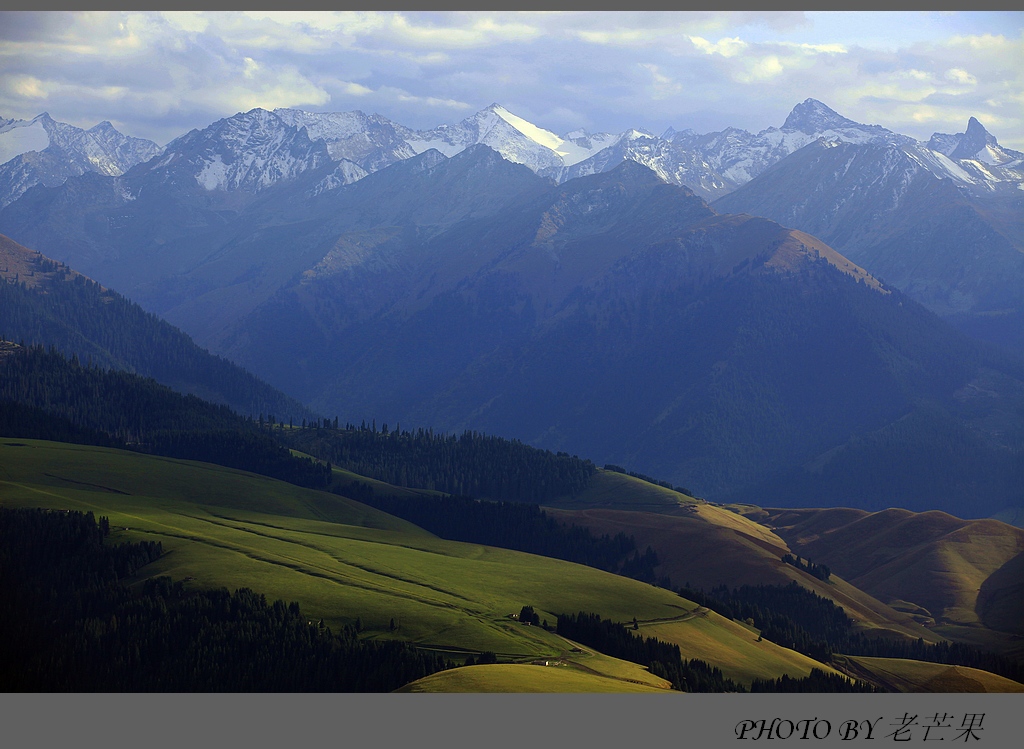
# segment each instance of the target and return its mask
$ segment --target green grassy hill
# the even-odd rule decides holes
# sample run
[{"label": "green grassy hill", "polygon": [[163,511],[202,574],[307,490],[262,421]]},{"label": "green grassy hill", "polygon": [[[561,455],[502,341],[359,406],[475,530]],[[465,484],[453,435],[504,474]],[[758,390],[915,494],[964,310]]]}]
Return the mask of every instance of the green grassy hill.
[{"label": "green grassy hill", "polygon": [[[202,587],[252,588],[271,599],[298,600],[304,613],[333,627],[359,620],[367,638],[399,638],[448,653],[494,651],[504,658],[528,660],[560,656],[565,640],[542,628],[522,625],[510,616],[528,603],[553,624],[559,612],[594,611],[618,621],[687,625],[696,605],[668,591],[591,568],[527,554],[472,544],[443,541],[405,522],[345,498],[222,467],[103,448],[29,440],[4,439],[0,441],[0,502],[5,506],[82,510],[109,517],[113,540],[160,540],[166,554],[144,570],[146,576],[163,574]],[[700,618],[705,637],[724,650],[736,650],[753,635],[730,626],[711,626]],[[803,668],[794,668],[789,651],[774,652],[766,648],[755,654],[761,669],[772,674],[803,675]]]},{"label": "green grassy hill", "polygon": [[[438,673],[411,683],[396,691],[413,693],[662,693],[669,688],[666,681],[662,687],[636,679],[618,677],[587,671],[574,662],[558,661],[542,667],[541,664],[497,664],[472,666]],[[657,679],[636,665],[636,676]]]}]

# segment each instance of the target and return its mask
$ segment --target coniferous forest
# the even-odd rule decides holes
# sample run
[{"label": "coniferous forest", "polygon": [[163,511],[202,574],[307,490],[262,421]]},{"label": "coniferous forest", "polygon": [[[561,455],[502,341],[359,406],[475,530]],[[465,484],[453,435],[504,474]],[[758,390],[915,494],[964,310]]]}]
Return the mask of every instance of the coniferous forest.
[{"label": "coniferous forest", "polygon": [[362,641],[351,626],[337,633],[303,616],[298,603],[272,602],[253,590],[192,590],[163,576],[130,588],[124,582],[163,552],[158,543],[147,542],[113,545],[106,542],[107,520],[76,512],[0,509],[0,595],[6,603],[0,612],[0,690],[27,692],[386,692],[451,665],[442,658],[397,641]]},{"label": "coniferous forest", "polygon": [[225,403],[243,414],[276,413],[279,417],[299,419],[312,416],[312,412],[224,358],[212,355],[198,346],[188,335],[117,293],[45,257],[39,257],[37,273],[54,277],[43,293],[22,283],[0,283],[0,337],[10,341],[53,346],[64,354],[107,368],[121,369],[155,379],[174,388],[219,403]]},{"label": "coniferous forest", "polygon": [[83,365],[75,355],[69,360],[59,353],[39,346],[15,347],[7,344],[0,362],[0,436],[62,440],[124,448],[171,457],[208,462],[266,475],[310,488],[326,488],[330,474],[329,466],[293,455],[251,420],[240,417],[226,406],[213,404],[192,395],[182,395],[153,380],[119,370],[108,370],[95,365]]},{"label": "coniferous forest", "polygon": [[289,446],[356,473],[395,485],[487,499],[539,503],[559,497],[574,496],[585,489],[596,469],[593,463],[565,453],[556,453],[531,447],[519,442],[469,431],[459,435],[437,434],[430,430],[401,430],[398,425],[391,431],[385,423],[379,431],[376,424],[345,425],[339,429],[336,419],[332,425],[326,422],[281,436]]}]

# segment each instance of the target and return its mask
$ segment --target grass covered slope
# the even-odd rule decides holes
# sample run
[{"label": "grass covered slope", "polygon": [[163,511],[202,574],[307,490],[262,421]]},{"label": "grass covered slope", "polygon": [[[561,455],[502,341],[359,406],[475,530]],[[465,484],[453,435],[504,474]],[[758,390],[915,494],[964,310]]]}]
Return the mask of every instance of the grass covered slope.
[{"label": "grass covered slope", "polygon": [[[564,640],[542,628],[522,625],[509,617],[527,603],[553,623],[558,612],[595,611],[619,621],[678,621],[696,610],[696,605],[665,590],[586,567],[523,553],[438,539],[412,525],[348,499],[217,466],[137,454],[112,449],[27,440],[4,439],[0,441],[0,501],[5,506],[82,510],[109,517],[113,540],[160,540],[166,555],[143,570],[147,576],[165,574],[201,587],[250,587],[271,599],[297,600],[309,617],[321,617],[332,627],[359,620],[365,637],[394,637],[452,652],[489,650],[507,657],[532,658],[558,656],[564,649]],[[774,674],[802,675],[786,657],[765,655],[765,667]],[[740,634],[725,626],[714,628],[707,635],[726,649],[735,648]]]},{"label": "grass covered slope", "polygon": [[561,497],[543,504],[567,510],[580,509],[611,509],[671,513],[696,504],[696,500],[688,495],[625,473],[606,469],[597,469],[591,477],[587,487],[574,497]]},{"label": "grass covered slope", "polygon": [[770,510],[772,524],[797,552],[826,565],[850,582],[891,605],[914,613],[917,618],[930,624],[982,627],[1014,632],[1011,612],[1019,609],[1020,582],[1012,573],[1012,561],[1024,551],[1024,530],[993,520],[964,520],[938,511],[915,513],[896,508],[874,513],[844,509],[820,509],[816,510]]},{"label": "grass covered slope", "polygon": [[669,686],[660,687],[637,680],[610,677],[600,673],[591,673],[572,663],[560,662],[556,665],[510,664],[479,665],[451,670],[429,676],[411,683],[396,691],[413,693],[664,693]]},{"label": "grass covered slope", "polygon": [[[814,667],[835,674],[833,669],[797,652],[760,638],[756,629],[725,618],[712,611],[700,608],[684,618],[672,621],[641,623],[637,634],[679,646],[683,659],[697,658],[714,664],[720,668],[725,676],[747,687],[756,679],[773,679],[781,661],[785,663],[787,672],[792,676],[807,677]],[[720,636],[723,630],[729,633],[729,638]]]},{"label": "grass covered slope", "polygon": [[758,508],[748,507],[739,508],[742,512],[691,497],[635,477],[600,469],[593,477],[589,487],[577,498],[560,502],[545,510],[557,519],[589,528],[592,533],[613,535],[620,532],[635,538],[638,548],[653,547],[661,564],[655,570],[656,575],[669,577],[674,585],[709,590],[718,585],[786,585],[793,581],[840,606],[865,630],[933,641],[939,639],[919,624],[908,614],[895,610],[876,598],[835,575],[827,582],[783,562],[782,557],[793,552],[787,542],[768,526],[755,520],[768,515]]},{"label": "grass covered slope", "polygon": [[857,676],[881,685],[894,692],[920,692],[943,693],[970,692],[975,693],[1024,693],[1024,684],[978,669],[905,659],[861,657],[846,657],[845,665]]}]

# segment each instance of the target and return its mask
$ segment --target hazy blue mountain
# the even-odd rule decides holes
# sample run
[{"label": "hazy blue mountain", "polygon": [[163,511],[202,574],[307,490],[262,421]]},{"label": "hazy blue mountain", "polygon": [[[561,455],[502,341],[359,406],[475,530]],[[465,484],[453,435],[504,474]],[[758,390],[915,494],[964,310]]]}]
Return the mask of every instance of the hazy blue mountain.
[{"label": "hazy blue mountain", "polygon": [[[843,143],[821,140],[806,146],[714,204],[718,210],[759,214],[816,235],[880,278],[973,333],[1024,352],[1024,192],[1014,187],[1012,162],[1004,159],[1003,181],[980,184],[969,175],[969,168],[983,169],[981,162],[965,159],[955,162],[936,151],[898,144]],[[964,139],[946,145],[954,155],[962,144],[967,151],[1002,153],[993,137],[980,135],[977,125],[968,128],[976,142],[969,146]]]},{"label": "hazy blue mountain", "polygon": [[0,235],[0,336],[10,341],[53,347],[68,356],[102,367],[144,375],[182,393],[193,394],[218,404],[225,404],[244,416],[274,415],[280,420],[309,418],[314,415],[307,408],[230,362],[198,347],[186,334],[109,289],[103,287],[70,268]]},{"label": "hazy blue mountain", "polygon": [[[461,219],[432,234],[361,228],[340,236],[332,253],[239,321],[223,339],[226,353],[322,411],[355,422],[365,419],[450,430],[475,429],[634,468],[708,494],[745,496],[785,482],[787,502],[813,502],[845,462],[804,477],[802,466],[841,452],[863,470],[874,470],[857,440],[904,422],[914,427],[901,435],[913,474],[928,473],[939,419],[947,445],[966,445],[994,466],[987,495],[976,498],[967,488],[967,464],[955,469],[944,496],[907,493],[902,505],[983,515],[1021,501],[1015,472],[1024,434],[1002,428],[1024,401],[1019,368],[973,343],[815,238],[762,218],[717,214],[689,190],[668,184],[636,163],[625,162],[615,170],[524,193],[491,214]],[[991,400],[963,400],[987,375],[999,372]],[[445,202],[441,189],[429,189],[431,198]],[[437,170],[423,171],[426,186]]]},{"label": "hazy blue mountain", "polygon": [[47,112],[29,120],[0,120],[0,208],[16,200],[34,185],[58,186],[69,177],[91,172],[111,176],[121,175],[137,164],[146,161],[159,153],[161,148],[152,141],[125,136],[105,121],[87,130],[53,120]]}]

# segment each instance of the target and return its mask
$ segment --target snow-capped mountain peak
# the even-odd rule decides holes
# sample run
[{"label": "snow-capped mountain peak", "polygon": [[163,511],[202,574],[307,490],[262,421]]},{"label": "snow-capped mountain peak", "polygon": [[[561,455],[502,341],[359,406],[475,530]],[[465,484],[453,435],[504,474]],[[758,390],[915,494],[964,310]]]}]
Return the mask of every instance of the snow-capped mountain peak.
[{"label": "snow-capped mountain peak", "polygon": [[104,122],[87,130],[55,120],[45,111],[30,120],[0,120],[0,207],[8,205],[35,185],[58,186],[69,177],[91,172],[107,176],[120,176],[132,167],[157,155],[161,149],[152,141],[129,137],[116,130],[110,122]]},{"label": "snow-capped mountain peak", "polygon": [[[953,159],[966,159],[975,160],[992,165],[1000,165],[1014,160],[1014,154],[1003,149],[999,145],[996,138],[990,134],[978,120],[971,116],[966,131],[960,138],[956,148],[948,155]],[[1015,158],[1021,158],[1018,154]]]},{"label": "snow-capped mountain peak", "polygon": [[994,189],[1001,183],[1012,186],[1024,184],[1024,153],[1002,147],[975,117],[970,117],[965,133],[954,134],[934,133],[929,141],[921,146],[922,150],[931,154],[946,167],[950,177],[962,184],[981,186],[986,189]]},{"label": "snow-capped mountain peak", "polygon": [[331,157],[335,161],[351,161],[367,172],[376,171],[391,164],[411,157],[417,154],[406,141],[413,131],[378,114],[368,115],[361,111],[326,113],[315,113],[294,109],[274,109],[275,113],[287,124],[305,128],[311,140],[323,140],[326,144]]},{"label": "snow-capped mountain peak", "polygon": [[839,114],[823,103],[813,98],[809,98],[794,107],[781,128],[784,131],[798,131],[810,134],[816,134],[844,128],[857,128],[863,126]]},{"label": "snow-capped mountain peak", "polygon": [[498,104],[493,104],[487,108],[529,139],[558,153],[559,147],[567,143],[556,134],[533,124],[524,119],[513,114]]},{"label": "snow-capped mountain peak", "polygon": [[592,152],[512,113],[500,105],[495,103],[454,125],[443,125],[434,129],[415,133],[407,140],[414,152],[421,153],[429,148],[435,148],[450,157],[472,145],[479,144],[487,145],[508,160],[525,165],[536,171],[561,167],[587,157]]},{"label": "snow-capped mountain peak", "polygon": [[267,110],[257,108],[216,122],[202,130],[194,130],[168,144],[163,157],[148,169],[155,172],[183,173],[192,177],[206,190],[238,190],[257,192],[285,179],[289,179],[331,160],[323,140],[311,141],[306,129],[289,124],[276,114]]}]

